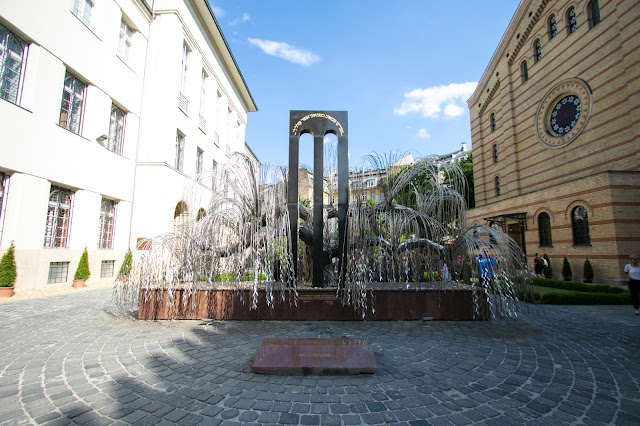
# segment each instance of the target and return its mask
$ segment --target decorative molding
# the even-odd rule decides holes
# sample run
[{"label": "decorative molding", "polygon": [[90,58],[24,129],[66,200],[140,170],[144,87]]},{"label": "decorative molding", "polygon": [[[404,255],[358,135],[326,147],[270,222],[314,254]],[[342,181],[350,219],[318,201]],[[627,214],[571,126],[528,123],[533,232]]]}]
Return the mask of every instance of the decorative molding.
[{"label": "decorative molding", "polygon": [[537,221],[537,217],[538,217],[540,213],[545,212],[549,215],[551,223],[552,221],[553,223],[555,218],[553,212],[549,208],[545,207],[541,207],[535,212],[532,219],[532,223],[535,225]]},{"label": "decorative molding", "polygon": [[479,115],[481,116],[487,108],[494,96],[500,86],[500,78],[498,78],[487,98],[482,105],[484,105],[480,108]]},{"label": "decorative molding", "polygon": [[589,215],[594,218],[594,211],[592,206],[587,201],[583,200],[577,200],[572,202],[567,206],[567,207],[565,211],[565,218],[566,220],[570,220],[571,211],[577,206],[581,206],[585,207],[588,211]]},{"label": "decorative molding", "polygon": [[515,61],[519,53],[529,36],[542,14],[546,6],[550,0],[542,0],[538,8],[531,18],[529,24],[524,32],[520,38],[518,43],[511,53],[508,61],[508,65],[511,66]]}]

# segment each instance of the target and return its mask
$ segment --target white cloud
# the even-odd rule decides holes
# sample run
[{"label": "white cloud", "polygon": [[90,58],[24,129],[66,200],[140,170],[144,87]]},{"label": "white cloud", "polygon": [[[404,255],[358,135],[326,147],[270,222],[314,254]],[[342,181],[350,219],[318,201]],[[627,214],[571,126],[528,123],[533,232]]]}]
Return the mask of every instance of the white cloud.
[{"label": "white cloud", "polygon": [[448,117],[455,117],[464,114],[466,107],[466,100],[473,94],[478,82],[466,82],[464,83],[453,83],[446,86],[436,86],[424,89],[416,89],[404,94],[405,100],[399,108],[394,108],[394,113],[398,115],[405,115],[413,112],[417,112],[428,118],[439,118],[444,104],[444,114]]},{"label": "white cloud", "polygon": [[274,41],[249,38],[250,43],[260,48],[264,53],[284,59],[290,62],[306,66],[309,66],[320,60],[320,57],[309,51],[298,49],[284,42],[278,42]]},{"label": "white cloud", "polygon": [[430,139],[431,137],[431,136],[427,131],[426,129],[422,128],[421,127],[416,135],[417,138],[424,139]]},{"label": "white cloud", "polygon": [[239,23],[245,23],[251,20],[251,18],[249,14],[245,13],[243,13],[241,17],[234,20],[230,22],[230,25],[235,25]]},{"label": "white cloud", "polygon": [[213,12],[216,17],[216,18],[225,16],[225,10],[220,7],[215,5],[210,2],[209,5],[210,5]]}]

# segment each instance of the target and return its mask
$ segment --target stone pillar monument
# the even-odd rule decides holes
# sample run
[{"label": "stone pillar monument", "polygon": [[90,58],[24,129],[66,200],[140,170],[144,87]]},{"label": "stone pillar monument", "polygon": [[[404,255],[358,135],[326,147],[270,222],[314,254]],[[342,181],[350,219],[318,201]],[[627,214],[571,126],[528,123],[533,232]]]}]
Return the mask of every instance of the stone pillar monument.
[{"label": "stone pillar monument", "polygon": [[[295,266],[297,263],[298,239],[298,221],[299,213],[298,187],[299,139],[302,134],[309,133],[313,136],[314,150],[313,227],[313,287],[324,287],[323,278],[323,182],[323,140],[325,135],[331,133],[337,137],[338,141],[338,234],[339,260],[344,251],[346,224],[346,218],[348,206],[348,176],[349,172],[348,155],[348,116],[346,111],[290,111],[288,197],[287,204],[291,224],[292,254]],[[340,264],[341,277],[344,270],[344,265]]]}]

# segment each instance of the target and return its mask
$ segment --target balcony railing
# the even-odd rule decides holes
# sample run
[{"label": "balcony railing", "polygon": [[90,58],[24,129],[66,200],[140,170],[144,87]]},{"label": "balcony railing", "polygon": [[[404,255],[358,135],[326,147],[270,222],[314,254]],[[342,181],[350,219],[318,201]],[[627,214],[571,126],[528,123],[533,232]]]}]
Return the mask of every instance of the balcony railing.
[{"label": "balcony railing", "polygon": [[213,135],[213,139],[214,143],[218,148],[219,146],[219,133],[216,131],[214,131]]},{"label": "balcony railing", "polygon": [[199,127],[203,132],[206,131],[206,119],[201,115],[199,115]]},{"label": "balcony railing", "polygon": [[183,111],[187,112],[188,110],[188,101],[184,94],[180,93],[179,96],[179,107],[184,110]]}]

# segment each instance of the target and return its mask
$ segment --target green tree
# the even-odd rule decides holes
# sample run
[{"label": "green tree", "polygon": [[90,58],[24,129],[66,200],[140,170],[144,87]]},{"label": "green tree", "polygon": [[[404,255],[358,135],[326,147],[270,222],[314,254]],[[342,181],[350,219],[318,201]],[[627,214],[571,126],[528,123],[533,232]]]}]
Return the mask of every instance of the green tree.
[{"label": "green tree", "polygon": [[584,264],[583,271],[583,281],[586,283],[592,283],[594,278],[594,274],[591,263],[588,259],[586,259]]},{"label": "green tree", "polygon": [[78,266],[74,275],[74,280],[86,280],[90,277],[90,273],[88,261],[88,254],[86,246],[80,259]]},{"label": "green tree", "polygon": [[0,287],[13,287],[16,281],[17,273],[14,250],[14,243],[12,240],[10,247],[5,253],[0,260]]},{"label": "green tree", "polygon": [[[465,192],[463,195],[468,208],[475,208],[475,192],[474,188],[473,165],[473,161],[472,154],[469,154],[468,157],[457,161],[457,164],[460,168],[464,176],[466,185]],[[450,174],[445,170],[445,184],[450,184]]]},{"label": "green tree", "polygon": [[563,264],[562,275],[565,281],[571,281],[572,279],[572,272],[571,267],[567,258],[565,257],[563,261]]},{"label": "green tree", "polygon": [[130,274],[132,263],[132,255],[130,247],[125,254],[123,261],[119,270],[119,276],[127,276]]},{"label": "green tree", "polygon": [[300,197],[299,198],[299,204],[300,204],[307,208],[311,208],[311,202],[308,198]]}]

